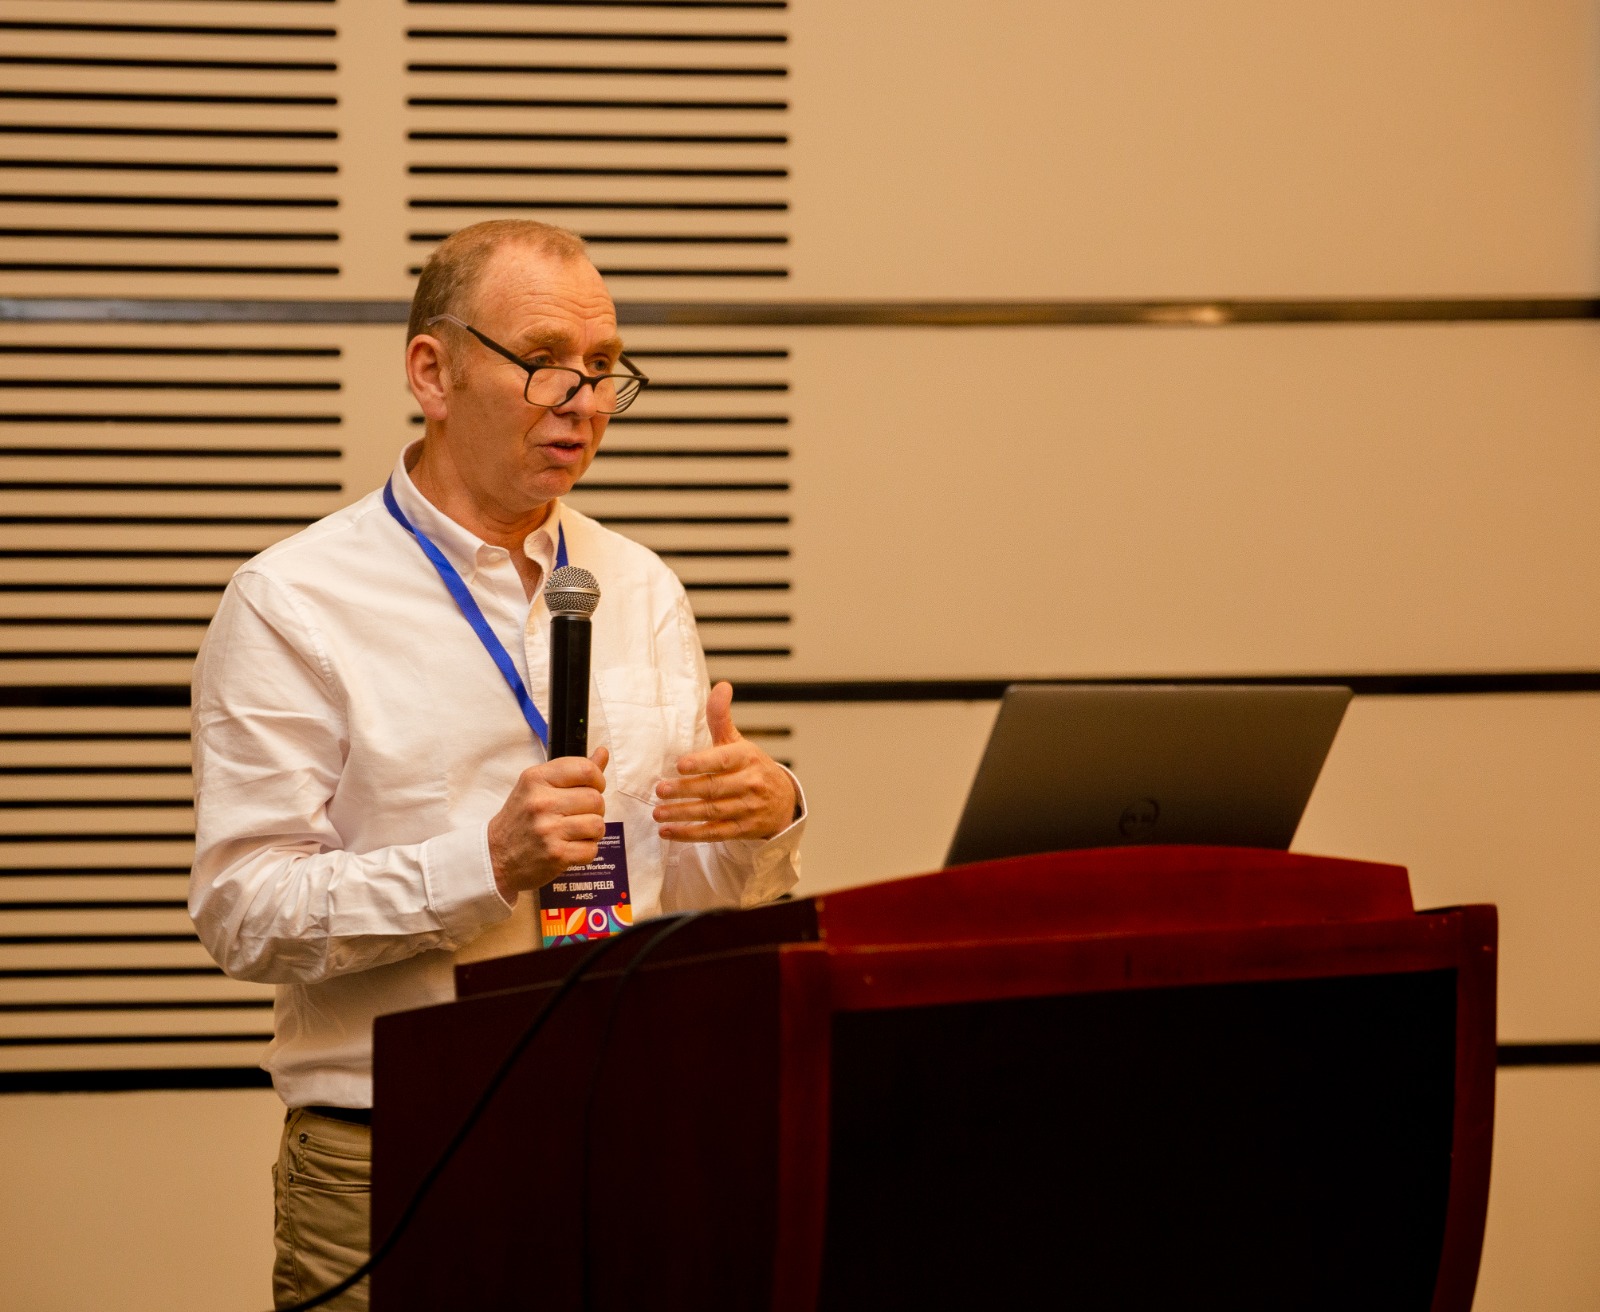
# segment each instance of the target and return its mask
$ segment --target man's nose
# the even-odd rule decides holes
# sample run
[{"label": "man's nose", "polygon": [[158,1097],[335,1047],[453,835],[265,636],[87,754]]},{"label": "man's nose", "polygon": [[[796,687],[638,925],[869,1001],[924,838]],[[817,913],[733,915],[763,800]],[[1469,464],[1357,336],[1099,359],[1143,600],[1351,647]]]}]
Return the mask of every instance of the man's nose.
[{"label": "man's nose", "polygon": [[579,418],[589,418],[597,413],[597,403],[594,384],[585,382],[579,384],[564,402],[552,408],[556,413],[571,414]]}]

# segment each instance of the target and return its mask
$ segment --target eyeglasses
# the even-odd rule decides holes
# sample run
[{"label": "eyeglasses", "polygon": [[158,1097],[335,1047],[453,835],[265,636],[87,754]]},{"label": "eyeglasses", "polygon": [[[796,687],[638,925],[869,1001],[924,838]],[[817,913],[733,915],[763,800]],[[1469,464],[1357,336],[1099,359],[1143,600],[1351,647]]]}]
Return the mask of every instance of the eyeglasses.
[{"label": "eyeglasses", "polygon": [[444,314],[427,319],[425,327],[445,320],[465,330],[486,347],[525,370],[527,375],[523,395],[526,402],[546,409],[568,404],[586,384],[592,387],[598,414],[617,414],[628,408],[649,381],[624,353],[618,359],[630,372],[623,374],[587,375],[576,369],[558,365],[530,364],[515,353],[453,315]]}]

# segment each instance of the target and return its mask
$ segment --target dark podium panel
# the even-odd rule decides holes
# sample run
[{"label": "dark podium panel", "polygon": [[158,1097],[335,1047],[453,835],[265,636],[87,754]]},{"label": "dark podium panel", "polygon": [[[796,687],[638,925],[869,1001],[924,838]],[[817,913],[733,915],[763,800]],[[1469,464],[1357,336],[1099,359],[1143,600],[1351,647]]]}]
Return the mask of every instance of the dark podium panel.
[{"label": "dark podium panel", "polygon": [[[373,1280],[375,1312],[442,1308],[866,1310],[1057,1306],[1087,1309],[1344,1309],[1466,1312],[1472,1300],[1486,1208],[1493,1111],[1496,913],[1488,906],[1415,913],[1401,867],[1239,849],[1137,848],[1029,856],[697,920],[660,939],[623,984],[623,971],[654,937],[649,927],[615,944],[554,1010]],[[586,950],[580,946],[460,967],[456,1004],[381,1018],[376,1028],[373,1235],[381,1242],[501,1062]]]}]

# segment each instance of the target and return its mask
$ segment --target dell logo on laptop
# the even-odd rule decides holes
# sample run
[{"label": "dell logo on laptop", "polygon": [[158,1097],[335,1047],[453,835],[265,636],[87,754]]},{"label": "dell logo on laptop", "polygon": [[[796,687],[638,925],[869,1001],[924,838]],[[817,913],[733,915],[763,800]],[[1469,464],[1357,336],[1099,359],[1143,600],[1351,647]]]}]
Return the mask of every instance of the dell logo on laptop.
[{"label": "dell logo on laptop", "polygon": [[1152,836],[1160,816],[1160,805],[1155,798],[1145,798],[1134,801],[1124,808],[1119,821],[1119,830],[1123,837],[1132,842],[1148,841]]}]

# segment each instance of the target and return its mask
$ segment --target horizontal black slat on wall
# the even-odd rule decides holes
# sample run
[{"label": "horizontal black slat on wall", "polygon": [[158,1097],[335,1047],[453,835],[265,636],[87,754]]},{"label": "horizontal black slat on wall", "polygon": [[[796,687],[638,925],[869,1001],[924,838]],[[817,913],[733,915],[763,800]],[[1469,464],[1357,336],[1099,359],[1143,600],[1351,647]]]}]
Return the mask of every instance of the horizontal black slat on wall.
[{"label": "horizontal black slat on wall", "polygon": [[[0,1093],[101,1093],[143,1091],[174,1091],[270,1088],[270,1079],[266,1072],[254,1067],[226,1068],[181,1068],[0,1072]],[[1544,1068],[1600,1065],[1600,1042],[1573,1043],[1503,1044],[1496,1050],[1500,1068]]]},{"label": "horizontal black slat on wall", "polygon": [[[1600,670],[1350,674],[1336,673],[1186,677],[1181,675],[1132,678],[1085,678],[870,681],[741,681],[741,701],[780,703],[933,702],[998,700],[1008,686],[1062,684],[1077,686],[1154,685],[1207,686],[1276,686],[1343,685],[1359,696],[1457,696],[1527,694],[1580,694],[1600,692]],[[138,684],[130,685],[0,685],[0,707],[57,708],[140,707],[187,707],[190,699],[187,684]]]}]

